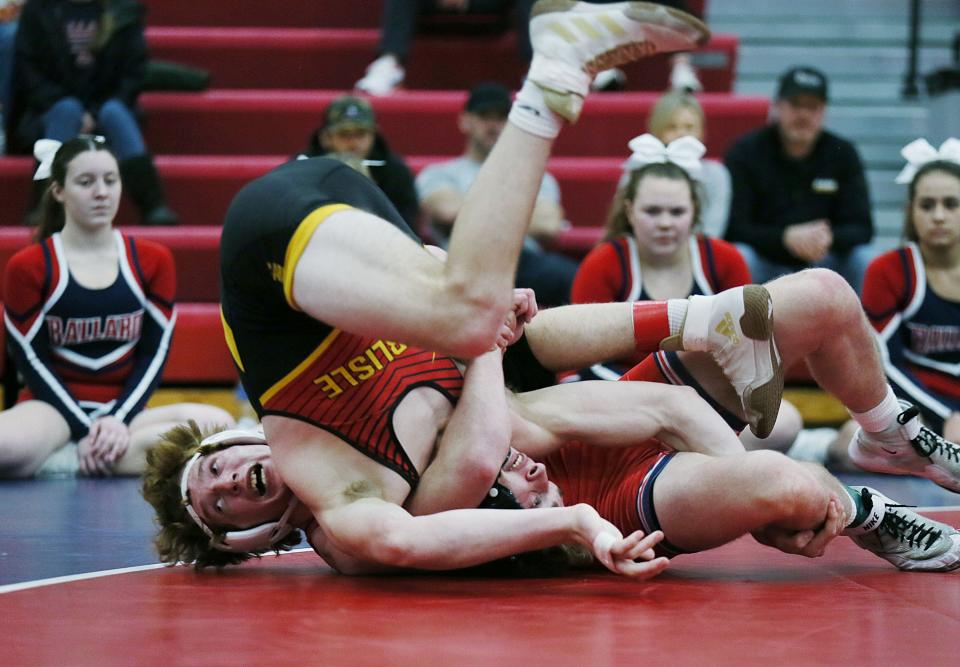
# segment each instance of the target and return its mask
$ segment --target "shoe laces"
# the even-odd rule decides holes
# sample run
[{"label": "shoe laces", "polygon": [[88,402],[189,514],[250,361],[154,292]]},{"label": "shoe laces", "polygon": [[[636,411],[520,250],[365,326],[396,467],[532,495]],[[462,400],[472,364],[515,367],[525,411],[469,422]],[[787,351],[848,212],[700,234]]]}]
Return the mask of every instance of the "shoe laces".
[{"label": "shoe laces", "polygon": [[919,515],[907,516],[898,513],[894,508],[905,508],[912,507],[905,505],[892,505],[888,504],[886,513],[878,529],[890,535],[899,541],[907,544],[912,548],[919,548],[925,551],[929,549],[940,540],[943,532]]},{"label": "shoe laces", "polygon": [[934,455],[938,454],[949,460],[960,464],[960,445],[953,443],[938,435],[926,427],[921,427],[919,434],[911,441],[914,448],[920,455],[932,459]]}]

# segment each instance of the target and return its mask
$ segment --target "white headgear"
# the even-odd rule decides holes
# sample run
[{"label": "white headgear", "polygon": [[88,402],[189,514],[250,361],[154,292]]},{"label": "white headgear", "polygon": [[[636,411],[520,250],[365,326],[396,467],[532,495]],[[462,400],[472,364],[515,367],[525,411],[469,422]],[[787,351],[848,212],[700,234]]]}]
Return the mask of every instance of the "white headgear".
[{"label": "white headgear", "polygon": [[946,161],[960,164],[960,139],[950,138],[943,142],[937,151],[927,140],[921,138],[913,141],[901,149],[901,155],[907,160],[907,164],[896,177],[895,182],[899,184],[906,184],[911,182],[920,168],[933,161]]},{"label": "white headgear", "polygon": [[[188,490],[188,479],[190,471],[203,454],[199,450],[184,465],[180,483],[181,494],[186,511],[195,523],[210,539],[210,546],[224,552],[243,553],[256,552],[268,549],[288,535],[294,529],[289,523],[290,516],[299,503],[296,497],[292,497],[286,509],[277,521],[269,522],[240,531],[229,531],[222,535],[218,535],[203,521],[190,502]],[[207,445],[267,444],[262,427],[254,429],[233,429],[220,432],[207,437],[201,443],[201,448]]]},{"label": "white headgear", "polygon": [[673,163],[685,170],[690,176],[695,178],[700,174],[702,167],[700,160],[707,150],[699,140],[691,136],[684,136],[664,145],[658,138],[651,134],[646,133],[632,139],[628,144],[632,154],[627,163],[627,168],[632,169],[654,163]]}]

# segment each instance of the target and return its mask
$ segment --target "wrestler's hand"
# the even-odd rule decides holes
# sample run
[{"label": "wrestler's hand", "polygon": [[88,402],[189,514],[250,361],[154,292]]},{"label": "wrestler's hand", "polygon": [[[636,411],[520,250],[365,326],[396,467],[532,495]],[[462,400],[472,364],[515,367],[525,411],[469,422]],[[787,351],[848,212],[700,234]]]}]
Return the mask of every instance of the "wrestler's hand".
[{"label": "wrestler's hand", "polygon": [[129,447],[130,441],[130,431],[126,424],[114,416],[106,415],[95,420],[87,437],[93,436],[93,449],[108,463],[112,465],[124,455]]},{"label": "wrestler's hand", "polygon": [[754,538],[761,543],[778,549],[784,552],[813,558],[822,556],[825,552],[826,547],[844,528],[843,522],[844,514],[839,500],[836,496],[832,496],[828,504],[823,525],[816,530],[791,531],[772,527],[753,533]]},{"label": "wrestler's hand", "polygon": [[524,326],[539,312],[534,291],[527,288],[515,288],[513,298],[513,305],[498,333],[497,345],[502,351],[517,342],[523,334]]},{"label": "wrestler's hand", "polygon": [[621,540],[611,548],[611,554],[617,573],[639,579],[645,579],[654,577],[666,569],[669,564],[669,559],[655,556],[654,546],[663,540],[664,536],[663,531],[655,531],[649,535],[640,531],[636,531]]},{"label": "wrestler's hand", "polygon": [[667,559],[659,558],[638,563],[633,559],[652,556],[652,547],[663,538],[663,534],[658,531],[645,538],[641,532],[635,532],[625,538],[615,526],[601,517],[593,507],[580,503],[576,507],[578,522],[577,536],[580,542],[589,548],[596,559],[612,572],[637,579],[646,579],[660,573],[667,566]]}]

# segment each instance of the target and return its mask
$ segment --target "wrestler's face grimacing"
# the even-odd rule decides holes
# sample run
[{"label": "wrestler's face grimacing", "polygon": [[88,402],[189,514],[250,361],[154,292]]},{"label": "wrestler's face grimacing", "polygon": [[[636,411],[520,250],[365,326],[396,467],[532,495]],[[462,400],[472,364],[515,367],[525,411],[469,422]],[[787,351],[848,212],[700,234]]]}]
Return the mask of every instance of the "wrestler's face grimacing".
[{"label": "wrestler's face grimacing", "polygon": [[202,456],[189,472],[188,481],[189,496],[192,506],[207,525],[215,529],[243,529],[276,520],[288,506],[292,492],[280,478],[273,463],[269,446],[260,444],[242,444],[224,448]]},{"label": "wrestler's face grimacing", "polygon": [[544,465],[533,460],[521,452],[511,447],[510,452],[501,469],[498,481],[512,493],[523,508],[556,507],[564,506],[562,496],[558,486],[549,480]]}]

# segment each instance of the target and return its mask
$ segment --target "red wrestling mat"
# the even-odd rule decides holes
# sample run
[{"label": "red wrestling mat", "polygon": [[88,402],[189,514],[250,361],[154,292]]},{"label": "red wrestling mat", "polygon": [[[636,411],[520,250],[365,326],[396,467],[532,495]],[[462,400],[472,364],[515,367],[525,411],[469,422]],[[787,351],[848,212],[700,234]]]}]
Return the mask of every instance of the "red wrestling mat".
[{"label": "red wrestling mat", "polygon": [[[293,554],[218,573],[198,574],[183,568],[163,568],[12,591],[0,596],[5,665],[113,664],[140,665],[284,664],[415,665],[467,664],[488,665],[526,659],[549,665],[618,664],[721,665],[958,664],[960,648],[960,574],[904,574],[840,538],[826,557],[816,560],[790,557],[743,539],[719,550],[675,560],[666,574],[653,581],[634,583],[601,573],[576,574],[556,579],[511,580],[437,576],[349,578],[333,574],[311,553]],[[960,510],[931,513],[953,524],[960,522]]]}]

